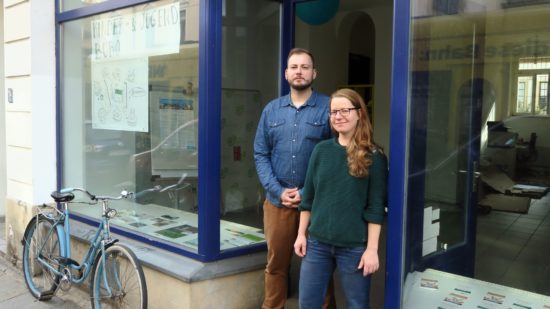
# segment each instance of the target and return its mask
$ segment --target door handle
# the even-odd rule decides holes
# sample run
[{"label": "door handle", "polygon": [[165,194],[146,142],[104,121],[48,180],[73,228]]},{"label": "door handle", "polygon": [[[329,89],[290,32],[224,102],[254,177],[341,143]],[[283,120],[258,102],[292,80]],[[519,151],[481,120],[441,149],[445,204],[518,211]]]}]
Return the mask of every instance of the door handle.
[{"label": "door handle", "polygon": [[[481,172],[479,172],[475,171],[473,174],[475,178],[479,178],[481,176]],[[459,170],[458,172],[462,174],[466,174],[468,172],[465,170]]]},{"label": "door handle", "polygon": [[[481,172],[477,171],[478,164],[476,163],[478,162],[474,162],[474,167],[473,165],[474,171],[473,170],[472,188],[472,192],[477,192],[478,182],[478,181],[481,176]],[[468,171],[466,170],[458,170],[458,173],[463,174],[467,174]]]},{"label": "door handle", "polygon": [[478,163],[479,162],[475,161],[473,163],[473,172],[472,187],[472,191],[473,193],[477,192],[478,186],[478,179],[480,178],[481,174],[478,170]]}]

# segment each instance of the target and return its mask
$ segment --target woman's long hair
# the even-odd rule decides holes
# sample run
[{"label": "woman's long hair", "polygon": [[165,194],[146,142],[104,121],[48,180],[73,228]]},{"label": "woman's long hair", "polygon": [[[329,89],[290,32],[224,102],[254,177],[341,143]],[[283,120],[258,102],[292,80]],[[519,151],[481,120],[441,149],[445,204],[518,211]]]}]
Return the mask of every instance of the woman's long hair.
[{"label": "woman's long hair", "polygon": [[[357,110],[359,118],[351,142],[346,146],[347,152],[347,158],[349,170],[349,174],[355,177],[367,177],[369,166],[372,164],[371,155],[375,150],[380,148],[373,142],[373,130],[369,114],[364,101],[360,95],[355,91],[347,88],[343,88],[338,90],[331,95],[331,104],[333,98],[339,97],[348,99]],[[332,129],[337,137],[339,133]]]}]

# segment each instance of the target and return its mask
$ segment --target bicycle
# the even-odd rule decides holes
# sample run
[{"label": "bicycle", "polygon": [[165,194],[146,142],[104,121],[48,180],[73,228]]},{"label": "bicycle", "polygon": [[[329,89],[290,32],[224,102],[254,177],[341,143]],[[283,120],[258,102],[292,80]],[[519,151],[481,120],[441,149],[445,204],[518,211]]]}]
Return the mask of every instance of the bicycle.
[{"label": "bicycle", "polygon": [[[118,197],[104,196],[96,196],[84,189],[78,188],[68,188],[52,192],[51,196],[55,202],[61,204],[61,210],[54,206],[43,205],[36,208],[38,211],[27,225],[22,242],[23,246],[23,271],[26,284],[31,294],[40,301],[50,300],[58,289],[68,291],[73,284],[81,284],[90,276],[90,293],[92,308],[147,308],[147,289],[143,270],[139,261],[131,249],[111,237],[109,220],[116,216],[116,210],[108,207],[108,201],[132,197],[133,193],[124,190]],[[75,198],[74,191],[83,192],[90,198],[90,202],[78,202],[93,205],[101,203],[102,207],[102,217],[96,232],[90,243],[88,251],[80,264],[71,258],[71,252],[69,216],[69,205]]]}]

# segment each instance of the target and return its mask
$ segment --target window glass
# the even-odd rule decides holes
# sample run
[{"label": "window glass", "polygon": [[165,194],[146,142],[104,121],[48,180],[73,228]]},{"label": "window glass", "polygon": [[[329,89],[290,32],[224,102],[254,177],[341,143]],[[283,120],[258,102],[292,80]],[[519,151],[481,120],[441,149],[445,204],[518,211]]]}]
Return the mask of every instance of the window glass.
[{"label": "window glass", "polygon": [[518,79],[517,102],[516,109],[516,113],[531,113],[532,102],[533,76],[519,76]]},{"label": "window glass", "polygon": [[221,149],[221,212],[222,216],[221,237],[221,249],[256,244],[264,241],[262,230],[262,206],[264,198],[263,189],[257,177],[253,155],[253,143],[257,125],[264,105],[270,100],[278,96],[278,86],[281,75],[279,71],[279,30],[280,4],[274,1],[242,0],[227,0],[223,2],[222,55],[222,80],[221,103],[222,116]]},{"label": "window glass", "polygon": [[84,7],[99,3],[109,1],[107,0],[63,0],[61,1],[60,2],[60,8],[61,12],[67,11]]},{"label": "window glass", "polygon": [[536,77],[537,86],[536,90],[535,107],[535,114],[544,115],[548,115],[548,109],[547,105],[548,101],[547,99],[548,95],[547,93],[548,89],[548,74],[537,74]]},{"label": "window glass", "polygon": [[[116,196],[124,189],[136,192],[136,199],[113,202],[112,206],[118,210],[118,216],[111,221],[113,225],[161,241],[184,246],[193,251],[197,249],[198,223],[197,217],[198,97],[199,0],[182,2],[159,1],[64,23],[61,27],[61,54],[62,182],[64,187],[82,187],[94,194]],[[100,207],[76,204],[73,210],[83,216],[97,219],[100,215]]]},{"label": "window glass", "polygon": [[[550,235],[550,207],[547,190],[550,185],[550,165],[547,159],[550,154],[550,119],[548,115],[548,77],[550,73],[550,32],[546,22],[550,9],[548,1],[521,0],[471,1],[435,1],[411,0],[411,36],[410,139],[407,215],[404,308],[444,308],[545,307],[550,293],[548,278],[549,259],[539,253]],[[541,188],[539,194],[514,191],[514,185]]]},{"label": "window glass", "polygon": [[[517,79],[516,104],[514,113],[518,114],[549,115],[547,106],[548,86],[548,76],[550,73],[550,57],[536,55],[535,57],[527,57],[519,59],[518,75]],[[541,45],[537,45],[538,49],[547,51],[547,46]]]}]

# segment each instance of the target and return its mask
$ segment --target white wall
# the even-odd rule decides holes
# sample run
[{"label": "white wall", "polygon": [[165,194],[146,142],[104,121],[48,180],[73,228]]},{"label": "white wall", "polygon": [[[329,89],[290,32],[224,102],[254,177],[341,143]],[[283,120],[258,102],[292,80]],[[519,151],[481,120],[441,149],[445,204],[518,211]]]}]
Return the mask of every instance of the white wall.
[{"label": "white wall", "polygon": [[56,186],[55,119],[55,13],[53,1],[30,0],[32,1],[6,0],[4,4],[4,21],[7,29],[4,34],[5,60],[5,87],[13,89],[13,103],[6,105],[6,122],[7,198],[15,200],[24,205],[32,205],[50,201],[49,194]]},{"label": "white wall", "polygon": [[[0,99],[0,216],[5,216],[5,207],[6,185],[6,163],[5,128],[5,105],[8,100],[5,100],[5,96],[1,96]],[[4,17],[4,7],[3,2],[4,1],[0,0],[0,21],[2,21],[0,24],[0,89],[6,93],[4,86],[4,23],[3,25]]]},{"label": "white wall", "polygon": [[31,33],[36,35],[31,36],[31,50],[41,52],[32,54],[32,111],[33,115],[32,119],[33,127],[32,133],[33,137],[33,204],[41,203],[45,201],[51,201],[50,194],[56,187],[56,102],[56,88],[55,79],[56,75],[55,60],[55,8],[54,1],[32,0],[31,5]]},{"label": "white wall", "polygon": [[524,139],[525,141],[529,140],[531,132],[535,132],[537,135],[537,140],[536,145],[540,147],[550,147],[550,118],[546,117],[528,116],[518,116],[512,117],[505,120],[504,121],[505,126],[509,128],[510,131],[517,132],[519,137]]},{"label": "white wall", "polygon": [[296,46],[309,49],[315,57],[318,76],[313,88],[329,95],[340,85],[345,84],[347,80],[348,55],[350,44],[350,33],[353,22],[362,14],[368,14],[374,23],[375,31],[375,42],[369,43],[375,45],[374,70],[375,74],[374,79],[375,87],[374,106],[375,130],[374,134],[375,141],[383,147],[389,153],[390,116],[391,64],[393,28],[393,9],[392,4],[389,0],[387,5],[374,7],[352,12],[341,12],[329,22],[316,26],[309,26],[298,19],[296,23]]},{"label": "white wall", "polygon": [[367,12],[374,21],[376,34],[376,39],[375,88],[376,86],[374,113],[376,118],[375,121],[374,140],[385,148],[386,153],[389,153],[390,126],[391,114],[390,116],[391,90],[391,72],[392,50],[393,26],[393,8],[390,4],[389,6],[370,9]]},{"label": "white wall", "polygon": [[504,120],[504,125],[509,128],[509,131],[518,133],[518,137],[523,139],[525,141],[529,141],[531,132],[535,132],[537,136],[536,145],[536,149],[538,154],[533,162],[529,162],[532,165],[546,168],[550,168],[550,161],[547,159],[550,158],[550,118],[546,117],[528,116],[516,116]]}]

